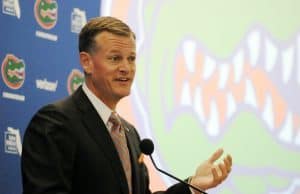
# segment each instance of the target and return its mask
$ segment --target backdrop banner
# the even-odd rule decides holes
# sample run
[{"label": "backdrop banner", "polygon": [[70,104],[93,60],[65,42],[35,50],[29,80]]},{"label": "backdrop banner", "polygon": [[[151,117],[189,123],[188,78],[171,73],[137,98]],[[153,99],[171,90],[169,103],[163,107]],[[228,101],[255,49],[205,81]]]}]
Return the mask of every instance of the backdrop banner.
[{"label": "backdrop banner", "polygon": [[79,65],[78,54],[78,34],[83,26],[89,18],[99,16],[101,2],[97,0],[82,1],[78,0],[68,1],[44,0],[27,1],[13,0],[1,0],[2,11],[0,14],[0,59],[1,71],[0,90],[1,94],[0,101],[0,165],[0,194],[17,194],[21,193],[20,156],[22,152],[22,139],[25,130],[33,114],[42,106],[49,103],[66,96],[77,88],[79,84],[83,82],[83,75]]}]

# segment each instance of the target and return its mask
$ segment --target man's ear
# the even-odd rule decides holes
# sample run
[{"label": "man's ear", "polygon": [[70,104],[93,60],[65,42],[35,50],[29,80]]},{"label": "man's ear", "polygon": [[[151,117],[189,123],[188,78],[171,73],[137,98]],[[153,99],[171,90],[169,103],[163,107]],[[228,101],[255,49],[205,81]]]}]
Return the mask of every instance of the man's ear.
[{"label": "man's ear", "polygon": [[91,57],[89,53],[82,51],[84,52],[80,52],[80,62],[83,69],[86,74],[90,74],[92,71],[93,67],[93,63]]}]

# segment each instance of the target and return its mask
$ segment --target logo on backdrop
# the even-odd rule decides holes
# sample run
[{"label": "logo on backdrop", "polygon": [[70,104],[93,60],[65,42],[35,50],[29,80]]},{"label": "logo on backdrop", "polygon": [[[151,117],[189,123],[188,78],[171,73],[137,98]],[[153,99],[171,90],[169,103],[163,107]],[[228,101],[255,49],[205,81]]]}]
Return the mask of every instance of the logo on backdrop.
[{"label": "logo on backdrop", "polygon": [[51,92],[55,92],[57,88],[58,82],[58,80],[57,80],[54,82],[49,81],[45,78],[43,79],[37,79],[36,82],[36,88],[43,90],[45,90]]},{"label": "logo on backdrop", "polygon": [[[7,87],[14,90],[21,88],[25,80],[25,62],[21,59],[12,54],[7,54],[2,63],[1,70],[2,78]],[[1,95],[5,98],[21,101],[25,101],[25,96],[13,93],[3,91]]]},{"label": "logo on backdrop", "polygon": [[22,150],[22,145],[21,141],[20,130],[19,129],[15,129],[11,127],[8,127],[7,130],[8,131],[4,131],[4,135],[5,139],[4,144],[4,149],[6,153],[12,154],[16,154],[21,156]]},{"label": "logo on backdrop", "polygon": [[77,69],[73,69],[69,75],[68,78],[67,85],[68,93],[71,94],[84,82],[84,75],[81,71]]},{"label": "logo on backdrop", "polygon": [[[35,3],[34,8],[34,12],[35,18],[38,24],[45,30],[49,30],[55,27],[58,17],[58,5],[56,1],[57,0],[36,0]],[[41,38],[53,41],[57,41],[58,38],[57,35],[37,30],[36,32],[36,36]]]},{"label": "logo on backdrop", "polygon": [[2,69],[1,67],[2,76],[4,83],[10,88],[15,90],[20,88],[23,84],[25,79],[25,64],[23,60],[16,57],[15,55],[11,54],[7,54],[2,63]]},{"label": "logo on backdrop", "polygon": [[56,0],[36,0],[34,7],[34,14],[36,19],[38,23],[43,29],[47,29],[47,30],[51,29],[56,25],[58,12],[57,13],[58,7]]},{"label": "logo on backdrop", "polygon": [[3,0],[2,3],[2,11],[3,13],[8,15],[15,16],[19,19],[20,19],[21,15],[19,0]]},{"label": "logo on backdrop", "polygon": [[87,23],[86,15],[85,11],[81,10],[78,8],[74,8],[71,15],[71,32],[75,33],[79,33],[84,25]]}]

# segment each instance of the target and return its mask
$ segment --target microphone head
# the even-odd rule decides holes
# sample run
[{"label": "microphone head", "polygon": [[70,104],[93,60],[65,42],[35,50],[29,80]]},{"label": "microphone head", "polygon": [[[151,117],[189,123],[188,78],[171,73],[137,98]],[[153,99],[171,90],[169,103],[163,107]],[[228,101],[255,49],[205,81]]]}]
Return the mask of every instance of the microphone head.
[{"label": "microphone head", "polygon": [[147,139],[143,139],[140,143],[140,148],[143,154],[144,153],[146,155],[151,155],[153,153],[154,149],[154,145],[152,141],[153,140]]}]

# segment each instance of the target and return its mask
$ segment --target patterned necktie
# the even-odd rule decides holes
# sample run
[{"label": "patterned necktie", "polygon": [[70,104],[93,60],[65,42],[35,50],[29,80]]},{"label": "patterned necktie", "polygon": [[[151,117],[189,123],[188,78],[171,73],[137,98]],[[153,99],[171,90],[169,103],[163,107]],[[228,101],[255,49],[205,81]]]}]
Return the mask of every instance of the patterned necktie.
[{"label": "patterned necktie", "polygon": [[110,117],[108,121],[109,122],[111,123],[111,136],[115,146],[120,158],[126,177],[129,188],[129,194],[132,194],[132,178],[131,165],[129,151],[127,145],[127,143],[124,129],[121,124],[120,118],[118,116],[116,112],[112,112]]}]

